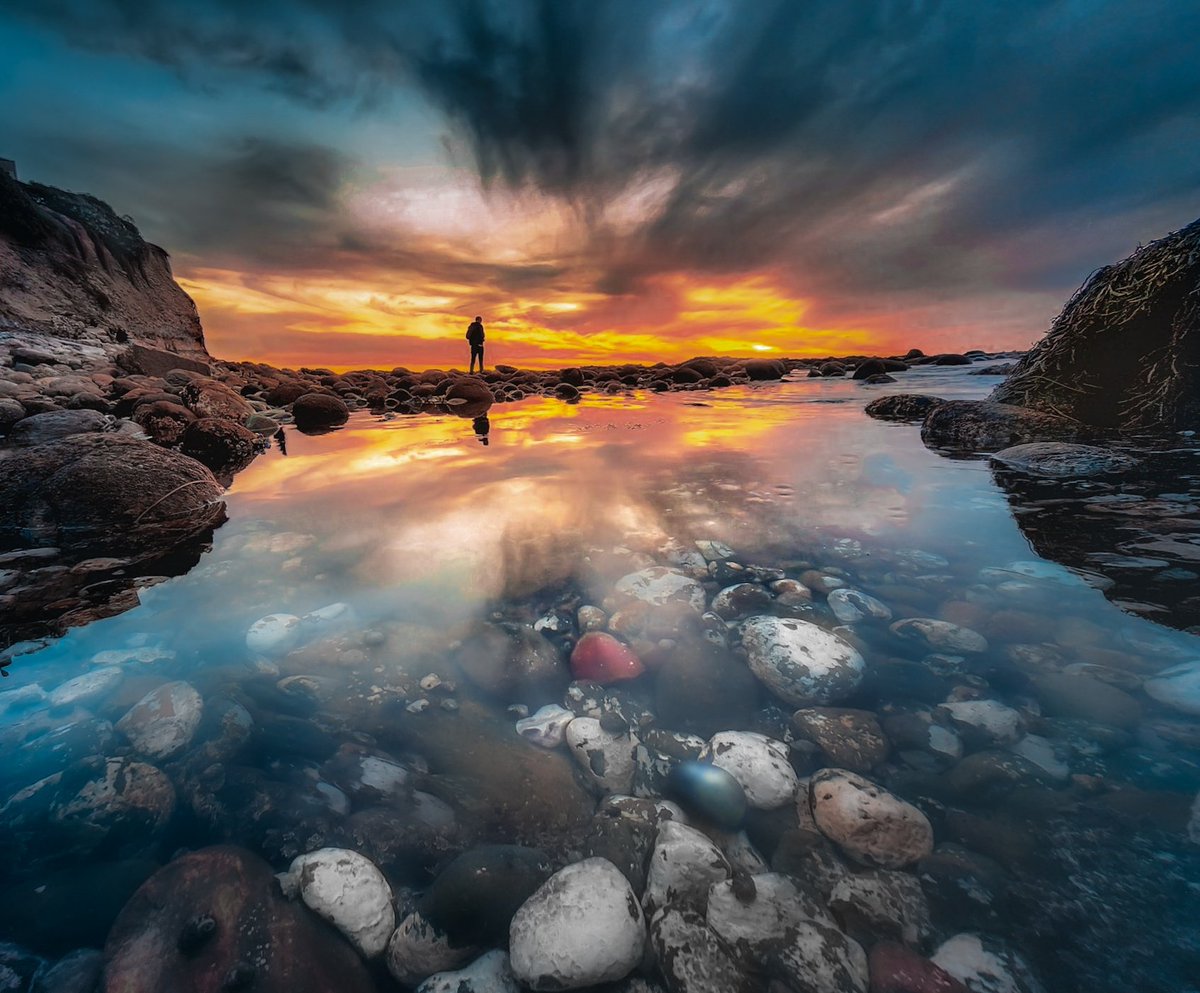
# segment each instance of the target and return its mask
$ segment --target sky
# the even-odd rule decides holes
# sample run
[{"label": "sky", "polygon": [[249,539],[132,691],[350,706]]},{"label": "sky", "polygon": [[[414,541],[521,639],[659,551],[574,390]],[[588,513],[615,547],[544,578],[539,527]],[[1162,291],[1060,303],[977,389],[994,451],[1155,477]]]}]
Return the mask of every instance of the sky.
[{"label": "sky", "polygon": [[218,357],[331,368],[465,366],[465,325],[478,313],[488,329],[488,361],[531,367],[683,359],[693,355],[812,356],[1027,348],[1089,272],[1200,216],[1200,4],[1170,0],[460,0],[7,0],[0,7],[0,156],[16,160],[21,177],[100,196],[171,254],[175,276],[198,303],[210,351]]}]

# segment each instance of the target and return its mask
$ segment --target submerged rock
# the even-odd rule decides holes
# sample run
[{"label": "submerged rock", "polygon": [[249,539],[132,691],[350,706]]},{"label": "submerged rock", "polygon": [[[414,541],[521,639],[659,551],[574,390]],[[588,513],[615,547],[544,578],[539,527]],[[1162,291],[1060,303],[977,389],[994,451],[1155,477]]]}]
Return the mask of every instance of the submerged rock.
[{"label": "submerged rock", "polygon": [[889,750],[889,743],[874,714],[863,710],[831,708],[809,708],[796,711],[792,716],[791,725],[797,736],[813,741],[819,748],[832,766],[858,772],[866,772],[886,758]]},{"label": "submerged rock", "polygon": [[920,810],[867,779],[845,770],[825,769],[814,775],[809,782],[809,796],[813,817],[819,830],[859,862],[884,868],[903,868],[933,851],[933,833],[929,820]]},{"label": "submerged rock", "polygon": [[1185,662],[1161,671],[1143,683],[1144,690],[1150,697],[1171,708],[1189,714],[1200,715],[1200,662]]},{"label": "submerged rock", "polygon": [[540,708],[531,716],[518,720],[515,725],[517,733],[527,740],[545,748],[556,748],[564,741],[567,727],[575,718],[575,713],[556,704],[549,704]]},{"label": "submerged rock", "polygon": [[710,740],[700,758],[727,772],[735,778],[743,788],[749,807],[763,810],[771,810],[791,803],[798,785],[797,776],[790,763],[789,749],[785,743],[754,732],[720,732]]},{"label": "submerged rock", "polygon": [[1008,469],[1051,478],[1070,479],[1124,472],[1137,466],[1137,460],[1127,455],[1097,447],[1057,442],[1040,442],[1019,445],[1007,448],[993,454],[991,460]]},{"label": "submerged rock", "polygon": [[417,993],[520,993],[520,988],[511,968],[508,955],[501,950],[495,949],[486,953],[463,969],[450,972],[441,972],[429,977],[417,989]]},{"label": "submerged rock", "polygon": [[970,629],[945,621],[929,618],[906,618],[891,625],[890,629],[894,634],[907,639],[919,641],[932,650],[939,651],[975,654],[988,651],[988,642],[982,635]]},{"label": "submerged rock", "polygon": [[1022,958],[1011,950],[991,940],[965,933],[953,936],[938,947],[932,958],[933,963],[967,986],[971,993],[1044,993],[1043,988]]},{"label": "submerged rock", "polygon": [[689,907],[699,910],[704,908],[711,886],[729,878],[732,870],[726,857],[711,839],[696,829],[668,819],[660,825],[649,863],[643,905],[651,916],[660,909]]},{"label": "submerged rock", "polygon": [[1076,441],[1092,434],[1085,425],[1061,416],[1005,403],[963,400],[946,402],[932,409],[922,424],[921,437],[928,447],[977,452],[995,451],[1033,442],[1054,441]]},{"label": "submerged rock", "polygon": [[200,724],[203,714],[203,698],[189,683],[180,681],[166,684],[146,695],[117,722],[116,728],[125,735],[140,753],[154,759],[169,758],[188,746]]},{"label": "submerged rock", "polygon": [[417,912],[413,912],[401,921],[389,940],[386,951],[386,962],[389,973],[402,985],[414,987],[430,976],[459,968],[471,960],[478,953],[471,946],[453,946],[448,936]]},{"label": "submerged rock", "polygon": [[706,599],[704,589],[695,579],[675,570],[662,567],[652,567],[624,576],[614,584],[614,594],[623,600],[641,602],[653,607],[662,607],[670,605],[685,605],[699,613],[705,611]]},{"label": "submerged rock", "polygon": [[588,779],[606,793],[628,793],[632,789],[637,739],[628,732],[610,732],[605,729],[601,719],[580,716],[566,726],[565,737],[571,753]]},{"label": "submerged rock", "polygon": [[284,896],[301,898],[306,905],[341,931],[365,957],[370,958],[383,952],[395,928],[395,916],[390,885],[380,871],[368,858],[348,849],[324,848],[295,858],[287,873],[278,876]]},{"label": "submerged rock", "polygon": [[968,988],[938,965],[896,942],[879,942],[872,947],[869,955],[870,993],[969,993]]},{"label": "submerged rock", "polygon": [[603,685],[637,678],[646,670],[636,654],[626,645],[605,632],[590,632],[583,635],[572,652],[570,658],[571,673],[574,679],[594,682]]},{"label": "submerged rock", "polygon": [[671,993],[749,993],[752,987],[742,966],[735,962],[699,913],[684,909],[668,908],[654,916],[651,922],[650,935],[659,965]]},{"label": "submerged rock", "polygon": [[793,706],[834,703],[853,693],[861,681],[865,670],[865,662],[854,648],[835,634],[809,622],[792,619],[761,616],[748,619],[742,626],[742,643],[747,652],[750,669],[772,692]]}]

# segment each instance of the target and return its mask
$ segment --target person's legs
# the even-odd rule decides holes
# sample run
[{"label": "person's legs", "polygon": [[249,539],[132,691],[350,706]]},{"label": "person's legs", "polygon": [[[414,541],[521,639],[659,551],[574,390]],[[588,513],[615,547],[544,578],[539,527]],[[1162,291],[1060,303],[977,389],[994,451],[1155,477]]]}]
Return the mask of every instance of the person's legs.
[{"label": "person's legs", "polygon": [[484,370],[484,346],[481,344],[478,348],[479,367],[479,371],[481,374]]}]

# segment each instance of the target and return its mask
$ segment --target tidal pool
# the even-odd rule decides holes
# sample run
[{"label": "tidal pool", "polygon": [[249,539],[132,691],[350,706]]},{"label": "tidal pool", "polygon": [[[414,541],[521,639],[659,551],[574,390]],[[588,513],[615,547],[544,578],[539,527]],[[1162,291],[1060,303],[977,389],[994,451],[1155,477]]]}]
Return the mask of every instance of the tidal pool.
[{"label": "tidal pool", "polygon": [[[212,549],[188,573],[139,591],[139,605],[16,658],[0,688],[0,822],[8,842],[0,904],[0,968],[25,976],[78,949],[105,949],[108,972],[134,990],[158,960],[175,957],[173,982],[190,983],[211,955],[245,988],[280,989],[278,964],[242,975],[244,949],[206,944],[204,914],[258,878],[215,859],[124,904],[159,867],[212,844],[240,845],[282,872],[302,853],[333,847],[361,852],[386,874],[400,927],[414,911],[450,937],[447,948],[422,958],[399,936],[382,955],[368,943],[342,965],[337,935],[304,945],[315,966],[359,969],[345,989],[408,989],[440,969],[502,969],[512,915],[513,963],[527,982],[557,950],[528,945],[581,940],[542,925],[520,904],[551,872],[602,857],[618,868],[641,905],[644,948],[580,988],[634,974],[612,990],[845,990],[950,988],[884,985],[910,949],[980,991],[1190,990],[1200,974],[1200,816],[1192,815],[1200,774],[1200,676],[1157,674],[1200,658],[1195,636],[1126,612],[1105,597],[1110,550],[1094,548],[1096,570],[1076,571],[1036,555],[1017,520],[1033,509],[999,487],[986,458],[947,458],[923,447],[917,426],[871,421],[861,408],[884,389],[846,380],[794,379],[712,392],[587,396],[576,405],[541,398],[492,407],[486,419],[355,414],[343,429],[314,437],[293,432],[234,479]],[[749,639],[777,622],[830,630],[862,663],[853,680],[791,692],[792,671],[765,675]],[[887,802],[928,824],[929,840],[894,837],[891,816],[865,850],[821,806],[831,767],[865,777]],[[671,767],[694,758],[720,765],[725,754],[750,803],[740,832],[715,828],[668,783]],[[605,687],[571,682],[570,654],[587,629],[615,634],[645,671]],[[982,399],[995,381],[953,367],[909,371],[897,390]],[[672,887],[647,864],[689,844],[718,848],[711,875]],[[572,723],[519,735],[515,723],[546,705],[565,706]],[[153,932],[152,919],[186,920],[187,935]],[[268,932],[292,911],[273,893]],[[1196,496],[1187,480],[1173,483],[1179,505]],[[686,979],[688,961],[713,980]]]}]

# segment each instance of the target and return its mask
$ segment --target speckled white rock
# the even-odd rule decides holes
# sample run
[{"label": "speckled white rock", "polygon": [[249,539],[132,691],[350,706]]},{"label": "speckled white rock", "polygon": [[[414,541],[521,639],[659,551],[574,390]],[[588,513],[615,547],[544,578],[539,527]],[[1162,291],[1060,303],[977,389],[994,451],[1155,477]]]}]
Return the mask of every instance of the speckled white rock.
[{"label": "speckled white rock", "polygon": [[621,598],[643,602],[651,606],[661,606],[683,604],[690,606],[698,612],[703,612],[706,604],[705,591],[698,581],[678,571],[655,566],[627,575],[618,580],[614,586],[614,592]]},{"label": "speckled white rock", "polygon": [[1144,690],[1150,697],[1176,710],[1193,715],[1200,715],[1200,661],[1182,663],[1160,672],[1143,683]]},{"label": "speckled white rock", "polygon": [[84,703],[102,696],[112,690],[123,680],[124,672],[119,666],[104,666],[66,681],[54,689],[49,696],[50,705],[56,707],[67,707]]},{"label": "speckled white rock", "polygon": [[933,833],[929,820],[920,810],[867,779],[845,770],[825,769],[810,777],[809,794],[814,819],[820,831],[853,858],[868,865],[886,868],[901,868],[929,854],[933,846]]},{"label": "speckled white rock", "polygon": [[711,539],[696,539],[695,544],[700,553],[706,560],[715,562],[731,559],[736,555],[732,548],[720,541]]},{"label": "speckled white rock", "polygon": [[336,602],[312,611],[304,615],[301,620],[307,626],[315,628],[326,628],[336,625],[349,623],[353,618],[353,608],[345,602]]},{"label": "speckled white rock", "polygon": [[728,860],[717,845],[700,831],[674,821],[665,821],[660,825],[649,864],[643,904],[648,914],[652,915],[661,908],[688,906],[701,910],[705,905],[710,887],[715,883],[729,878],[731,870]]},{"label": "speckled white rock", "polygon": [[579,608],[577,614],[577,623],[581,633],[592,631],[603,631],[608,621],[608,614],[602,609],[593,605],[584,605]]},{"label": "speckled white rock", "polygon": [[641,962],[646,940],[645,923],[640,906],[626,878],[614,864],[603,858],[590,858],[568,866],[551,876],[516,912],[510,926],[510,954],[512,971],[518,980],[536,990],[556,990],[580,988],[622,978]]},{"label": "speckled white rock", "polygon": [[461,970],[439,973],[429,977],[417,988],[417,993],[520,993],[520,988],[511,969],[508,955],[502,950],[491,950]]},{"label": "speckled white rock", "polygon": [[789,749],[785,743],[754,732],[727,731],[718,733],[711,738],[701,755],[701,761],[706,761],[728,772],[742,785],[749,807],[762,810],[773,810],[792,802],[797,788],[797,776],[789,761]]},{"label": "speckled white rock", "polygon": [[360,854],[349,849],[325,848],[296,857],[287,872],[278,876],[283,893],[290,898],[299,897],[311,909],[339,929],[365,957],[372,958],[385,950],[396,926],[391,889],[386,879],[375,864]]},{"label": "speckled white rock", "polygon": [[292,614],[278,613],[264,616],[253,623],[247,632],[245,641],[248,650],[255,656],[273,657],[285,654],[299,642],[303,626],[301,618]]},{"label": "speckled white rock", "polygon": [[754,957],[776,945],[801,923],[811,922],[830,927],[835,925],[827,911],[817,900],[784,874],[766,873],[752,877],[755,893],[751,901],[743,902],[735,895],[733,881],[716,882],[709,890],[706,915],[708,926],[742,957]]},{"label": "speckled white rock", "polygon": [[880,937],[902,941],[911,946],[917,946],[933,933],[928,903],[920,883],[914,874],[879,869],[846,875],[834,887],[829,896],[829,907],[846,928],[855,934],[861,930]]},{"label": "speckled white rock", "polygon": [[707,742],[698,736],[677,732],[666,732],[669,742],[665,751],[657,747],[651,747],[643,740],[635,751],[635,767],[633,792],[637,797],[660,798],[666,789],[668,777],[674,767],[684,758],[697,759]]},{"label": "speckled white rock", "polygon": [[834,926],[813,921],[798,924],[790,940],[779,953],[779,964],[785,975],[802,976],[809,989],[822,991],[836,991],[840,993],[866,993],[869,979],[867,954],[860,945]]},{"label": "speckled white rock", "polygon": [[413,911],[400,923],[388,942],[386,952],[386,964],[391,975],[404,986],[415,986],[430,976],[459,968],[474,958],[478,950],[472,947],[454,947],[447,936],[418,913]]},{"label": "speckled white rock", "polygon": [[728,993],[742,989],[745,982],[745,970],[729,955],[699,913],[691,910],[669,908],[656,914],[650,925],[651,939],[660,968],[672,993]]},{"label": "speckled white rock", "polygon": [[890,630],[899,636],[919,641],[934,651],[942,651],[954,653],[979,653],[987,651],[988,643],[982,635],[970,629],[945,621],[929,618],[907,618],[891,624]]},{"label": "speckled white rock", "polygon": [[540,708],[532,715],[516,722],[517,733],[527,740],[541,747],[550,749],[558,747],[563,741],[567,727],[575,718],[575,713],[558,705],[550,704]]},{"label": "speckled white rock", "polygon": [[840,623],[845,624],[852,624],[868,619],[887,621],[892,619],[892,611],[883,602],[860,591],[848,588],[831,590],[826,602]]},{"label": "speckled white rock", "polygon": [[629,793],[632,788],[638,739],[630,733],[612,734],[603,729],[598,718],[578,717],[566,726],[565,737],[570,751],[588,779],[606,793]]},{"label": "speckled white rock", "polygon": [[166,684],[148,693],[117,722],[116,728],[127,737],[140,754],[157,759],[164,759],[176,754],[189,744],[201,720],[203,712],[203,701],[199,693],[188,683],[180,681]]},{"label": "speckled white rock", "polygon": [[1070,767],[1050,740],[1038,735],[1028,734],[1009,747],[1011,751],[1040,769],[1052,778],[1059,781],[1066,781],[1070,775]]},{"label": "speckled white rock", "polygon": [[1010,745],[1018,741],[1024,734],[1024,720],[1019,712],[994,699],[957,701],[941,704],[940,708],[948,714],[955,725],[961,730],[970,730],[996,745]]},{"label": "speckled white rock", "polygon": [[809,622],[794,619],[759,616],[746,620],[741,627],[743,645],[747,652],[750,669],[770,690],[787,703],[797,707],[835,703],[854,692],[861,681],[865,670],[864,660],[853,647],[835,634]]},{"label": "speckled white rock", "polygon": [[939,947],[932,957],[933,962],[964,984],[974,993],[1043,993],[1043,988],[1024,961],[1014,952],[990,940],[985,940],[976,934],[962,933],[950,938]]}]

